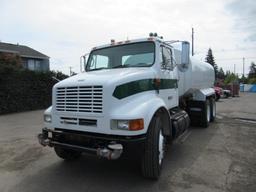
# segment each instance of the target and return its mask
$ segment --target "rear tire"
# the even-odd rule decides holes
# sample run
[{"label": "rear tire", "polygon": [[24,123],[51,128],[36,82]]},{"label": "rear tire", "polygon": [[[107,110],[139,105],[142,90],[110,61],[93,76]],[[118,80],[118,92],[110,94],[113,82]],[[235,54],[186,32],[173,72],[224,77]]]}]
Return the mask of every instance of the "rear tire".
[{"label": "rear tire", "polygon": [[211,111],[210,102],[208,99],[203,103],[202,110],[202,127],[207,128],[209,125],[211,115]]},{"label": "rear tire", "polygon": [[54,149],[57,156],[65,160],[71,161],[77,159],[81,156],[81,152],[72,150],[70,149],[66,149],[61,147],[55,146]]},{"label": "rear tire", "polygon": [[145,146],[142,158],[142,166],[141,164],[142,170],[142,175],[147,178],[154,179],[158,179],[160,175],[164,156],[165,152],[165,139],[163,135],[162,134],[163,127],[160,116],[156,114],[152,119],[148,129],[147,138],[145,142]]},{"label": "rear tire", "polygon": [[206,101],[196,101],[192,100],[188,102],[188,105],[187,110],[191,123],[192,126],[197,126],[207,128],[209,124],[210,120],[210,111],[211,111],[210,107],[210,103],[209,99],[204,100]]}]

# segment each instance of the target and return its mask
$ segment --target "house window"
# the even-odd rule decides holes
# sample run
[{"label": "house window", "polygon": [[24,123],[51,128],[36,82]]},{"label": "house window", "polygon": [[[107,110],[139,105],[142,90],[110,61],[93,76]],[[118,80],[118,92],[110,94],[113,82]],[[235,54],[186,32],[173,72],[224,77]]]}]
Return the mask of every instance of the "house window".
[{"label": "house window", "polygon": [[30,59],[28,61],[28,69],[31,70],[35,70],[35,64],[34,60]]},{"label": "house window", "polygon": [[29,59],[28,62],[28,69],[31,70],[35,71],[36,70],[40,70],[41,67],[40,62],[41,61],[37,60]]},{"label": "house window", "polygon": [[35,68],[36,70],[40,70],[41,67],[40,62],[39,60],[35,60]]}]

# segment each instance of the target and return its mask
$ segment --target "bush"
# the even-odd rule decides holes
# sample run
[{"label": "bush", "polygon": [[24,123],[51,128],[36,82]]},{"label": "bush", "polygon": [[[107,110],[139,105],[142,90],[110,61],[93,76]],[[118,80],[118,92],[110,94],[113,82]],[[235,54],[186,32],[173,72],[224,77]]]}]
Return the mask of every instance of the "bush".
[{"label": "bush", "polygon": [[0,114],[15,112],[26,111],[31,110],[42,109],[46,108],[51,105],[52,92],[52,88],[56,81],[51,77],[54,76],[57,78],[62,79],[66,78],[67,76],[59,72],[37,72],[16,68],[12,66],[4,65],[0,65]]},{"label": "bush", "polygon": [[227,73],[226,77],[224,81],[224,84],[227,85],[234,82],[235,81],[239,79],[238,76],[233,73]]},{"label": "bush", "polygon": [[251,77],[248,81],[249,84],[256,84],[256,77],[252,78]]}]

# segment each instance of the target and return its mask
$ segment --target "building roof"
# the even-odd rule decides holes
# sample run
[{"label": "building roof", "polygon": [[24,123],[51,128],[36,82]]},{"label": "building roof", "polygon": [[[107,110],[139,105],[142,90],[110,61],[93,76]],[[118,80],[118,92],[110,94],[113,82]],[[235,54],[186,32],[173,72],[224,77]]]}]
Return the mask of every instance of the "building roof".
[{"label": "building roof", "polygon": [[48,59],[50,58],[48,56],[41,53],[29,47],[24,45],[14,44],[0,42],[0,52],[15,53],[19,54],[22,57],[31,58]]}]

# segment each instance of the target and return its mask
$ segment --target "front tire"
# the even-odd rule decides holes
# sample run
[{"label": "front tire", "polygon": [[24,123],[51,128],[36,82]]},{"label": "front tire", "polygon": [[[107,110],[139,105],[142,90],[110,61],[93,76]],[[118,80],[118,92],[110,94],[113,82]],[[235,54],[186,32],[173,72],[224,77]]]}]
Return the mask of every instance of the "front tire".
[{"label": "front tire", "polygon": [[70,161],[77,159],[81,156],[81,152],[75,151],[70,149],[66,149],[61,147],[55,146],[54,149],[57,156],[65,160]]},{"label": "front tire", "polygon": [[142,158],[142,175],[147,178],[154,179],[158,179],[160,175],[163,161],[165,153],[165,138],[162,133],[163,127],[160,116],[157,115],[152,118],[149,128],[146,141],[145,140],[145,145],[144,152]]}]

